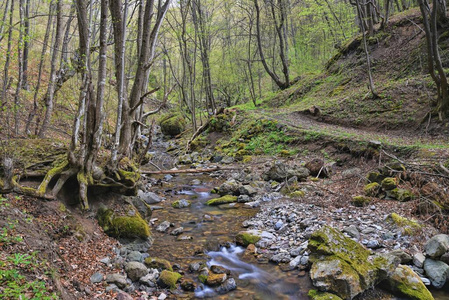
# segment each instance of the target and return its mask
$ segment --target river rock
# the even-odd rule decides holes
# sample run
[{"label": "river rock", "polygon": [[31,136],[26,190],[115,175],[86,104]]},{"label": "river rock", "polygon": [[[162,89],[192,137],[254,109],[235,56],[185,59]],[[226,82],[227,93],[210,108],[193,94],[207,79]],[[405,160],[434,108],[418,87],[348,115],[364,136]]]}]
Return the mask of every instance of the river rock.
[{"label": "river rock", "polygon": [[446,253],[449,249],[449,236],[445,234],[440,234],[433,237],[426,243],[425,248],[426,255],[434,259],[439,257]]},{"label": "river rock", "polygon": [[426,287],[418,275],[411,270],[408,266],[400,265],[396,269],[393,274],[380,284],[381,287],[386,289],[390,291],[394,294],[400,297],[404,297],[411,300],[432,300],[434,299],[432,295]]},{"label": "river rock", "polygon": [[407,253],[404,251],[400,249],[399,249],[389,252],[390,256],[391,255],[398,257],[398,260],[399,258],[401,264],[407,264],[411,262],[412,261],[412,257]]},{"label": "river rock", "polygon": [[99,283],[103,281],[104,275],[101,273],[97,272],[93,274],[90,278],[91,283]]},{"label": "river rock", "polygon": [[156,287],[156,282],[159,276],[159,273],[157,269],[149,269],[149,273],[139,279],[139,282],[147,286],[152,287]]},{"label": "river rock", "polygon": [[261,236],[262,232],[257,230],[251,230],[249,231],[243,231],[238,233],[235,239],[236,239],[236,243],[241,246],[246,247],[250,244],[254,244],[258,242],[261,238]]},{"label": "river rock", "polygon": [[220,285],[227,279],[227,275],[224,273],[220,274],[210,273],[209,274],[206,280],[206,284],[209,286],[215,287]]},{"label": "river rock", "polygon": [[143,261],[143,257],[141,252],[137,251],[131,251],[127,256],[128,261],[132,261],[141,262]]},{"label": "river rock", "polygon": [[176,272],[172,272],[167,270],[163,270],[160,274],[158,281],[158,283],[161,287],[166,288],[170,288],[172,289],[176,287],[176,284],[178,280],[182,277],[182,275]]},{"label": "river rock", "polygon": [[148,274],[148,270],[146,266],[143,264],[139,262],[135,261],[130,261],[132,262],[128,262],[125,266],[125,272],[126,270],[128,276],[132,281],[136,281],[140,279],[142,277]]},{"label": "river rock", "polygon": [[214,290],[219,294],[225,294],[231,291],[236,289],[237,287],[235,280],[233,278],[229,278],[222,284],[217,288]]},{"label": "river rock", "polygon": [[251,201],[251,198],[247,195],[239,195],[237,199],[237,202],[240,203],[247,203]]},{"label": "river rock", "polygon": [[133,300],[133,297],[127,293],[122,291],[118,293],[116,297],[117,300]]},{"label": "river rock", "polygon": [[270,258],[270,262],[271,261],[275,263],[287,263],[291,261],[291,257],[289,253],[287,252],[281,252],[279,253],[274,255]]},{"label": "river rock", "polygon": [[240,187],[239,188],[238,190],[240,195],[247,195],[251,196],[257,194],[257,190],[253,187],[250,185],[244,185]]},{"label": "river rock", "polygon": [[230,270],[227,269],[221,266],[216,265],[212,265],[210,268],[211,272],[215,273],[216,274],[225,274],[230,275]]},{"label": "river rock", "polygon": [[195,290],[197,285],[196,284],[192,279],[187,278],[183,278],[180,283],[181,288],[185,291],[193,291]]},{"label": "river rock", "polygon": [[183,227],[179,227],[175,229],[169,234],[177,236],[183,233],[184,232],[184,228]]},{"label": "river rock", "polygon": [[360,239],[360,233],[355,225],[354,226],[353,224],[349,226],[344,228],[343,231],[343,232],[348,234],[349,236],[358,240]]},{"label": "river rock", "polygon": [[424,269],[428,278],[430,279],[433,286],[438,289],[443,287],[448,279],[449,275],[449,266],[443,262],[434,260],[432,259],[426,259],[424,263]]},{"label": "river rock", "polygon": [[126,277],[120,274],[116,274],[118,273],[114,274],[110,274],[106,275],[106,279],[105,279],[107,283],[114,284],[121,289],[126,287],[127,284]]},{"label": "river rock", "polygon": [[191,204],[191,202],[185,199],[179,199],[181,200],[177,200],[172,203],[172,207],[175,208],[180,208],[178,209],[189,207]]},{"label": "river rock", "polygon": [[276,161],[271,167],[263,176],[266,181],[271,180],[281,182],[290,178],[296,176],[299,180],[307,178],[310,174],[308,169],[303,167],[294,166],[290,167],[280,161]]},{"label": "river rock", "polygon": [[325,226],[312,234],[309,240],[308,249],[311,251],[310,260],[313,264],[310,273],[313,285],[321,291],[333,293],[344,299],[351,299],[384,279],[395,270],[398,261],[393,263],[393,257],[371,256],[370,251],[351,239],[346,237],[339,231],[328,226]]},{"label": "river rock", "polygon": [[147,192],[140,190],[139,189],[137,196],[138,197],[143,200],[146,204],[155,204],[161,202],[163,199],[159,196],[156,194],[152,192]]},{"label": "river rock", "polygon": [[132,201],[133,206],[136,208],[139,213],[145,220],[149,220],[150,219],[152,214],[152,210],[151,208],[142,198],[138,197],[134,197]]},{"label": "river rock", "polygon": [[161,232],[166,232],[169,227],[170,227],[171,223],[169,221],[165,221],[163,222],[159,225],[156,227],[156,231]]},{"label": "river rock", "polygon": [[239,189],[241,186],[240,182],[239,184],[235,179],[231,179],[227,181],[220,185],[218,192],[221,196],[228,195],[236,195],[239,193]]}]

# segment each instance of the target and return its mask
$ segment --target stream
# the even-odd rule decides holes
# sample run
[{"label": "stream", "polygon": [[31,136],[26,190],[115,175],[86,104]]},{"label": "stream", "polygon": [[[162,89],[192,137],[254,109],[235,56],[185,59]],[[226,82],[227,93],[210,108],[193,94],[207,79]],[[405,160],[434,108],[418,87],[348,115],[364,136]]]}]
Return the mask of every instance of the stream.
[{"label": "stream", "polygon": [[[160,202],[153,212],[152,218],[154,222],[153,234],[154,242],[149,252],[149,256],[163,258],[176,265],[182,270],[188,270],[190,262],[206,262],[209,267],[213,265],[221,266],[231,271],[231,276],[237,282],[237,289],[224,295],[217,295],[214,290],[201,284],[198,279],[198,273],[185,272],[184,276],[195,281],[198,286],[194,293],[183,292],[187,298],[242,299],[307,299],[307,292],[311,287],[311,283],[307,276],[299,276],[299,270],[284,272],[276,265],[266,262],[258,262],[254,256],[246,254],[244,249],[233,244],[234,237],[242,228],[241,223],[257,214],[257,209],[249,209],[244,207],[239,203],[217,206],[206,206],[205,201],[219,196],[209,193],[213,188],[222,182],[207,175],[189,174],[171,177],[168,182],[159,177],[162,186],[157,188],[163,193],[167,200]],[[180,199],[190,200],[192,206],[178,209],[171,206],[173,202]],[[168,221],[174,225],[162,234],[154,229],[164,221]],[[169,234],[172,230],[183,226],[183,233],[177,236]]]}]

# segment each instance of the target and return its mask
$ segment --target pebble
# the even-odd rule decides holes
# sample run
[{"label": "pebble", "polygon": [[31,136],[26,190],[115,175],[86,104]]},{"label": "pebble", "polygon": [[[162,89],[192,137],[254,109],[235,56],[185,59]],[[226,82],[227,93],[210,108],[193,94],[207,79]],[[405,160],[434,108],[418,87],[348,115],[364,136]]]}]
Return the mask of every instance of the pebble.
[{"label": "pebble", "polygon": [[159,225],[156,227],[156,231],[161,232],[166,232],[167,230],[170,226],[171,225],[169,221],[165,221],[163,222]]},{"label": "pebble", "polygon": [[91,283],[99,283],[103,281],[104,277],[105,276],[101,273],[97,272],[93,274],[90,278]]},{"label": "pebble", "polygon": [[157,299],[160,300],[164,300],[168,297],[167,296],[165,293],[161,293]]}]

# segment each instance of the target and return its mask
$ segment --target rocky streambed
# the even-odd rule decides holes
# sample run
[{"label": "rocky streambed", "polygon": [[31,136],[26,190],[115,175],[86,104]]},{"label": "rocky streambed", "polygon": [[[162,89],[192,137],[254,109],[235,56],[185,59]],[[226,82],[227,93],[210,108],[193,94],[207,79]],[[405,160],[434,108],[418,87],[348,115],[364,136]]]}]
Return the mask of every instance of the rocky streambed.
[{"label": "rocky streambed", "polygon": [[[406,299],[448,299],[449,293],[446,282],[449,277],[449,236],[436,234],[436,230],[403,216],[409,215],[410,207],[401,202],[372,198],[368,204],[361,206],[346,200],[340,191],[356,190],[358,182],[366,175],[359,168],[348,168],[333,175],[331,179],[310,180],[310,170],[298,165],[272,162],[241,170],[215,172],[211,174],[151,177],[138,196],[151,206],[152,213],[150,221],[153,228],[152,244],[149,249],[139,249],[129,245],[117,250],[117,257],[113,263],[122,263],[124,270],[118,280],[105,277],[110,289],[116,288],[145,299],[154,294],[160,298],[199,298],[203,297],[253,299],[308,299],[307,293],[313,299],[352,299],[395,299],[392,293]],[[433,297],[426,287],[432,291]]]}]

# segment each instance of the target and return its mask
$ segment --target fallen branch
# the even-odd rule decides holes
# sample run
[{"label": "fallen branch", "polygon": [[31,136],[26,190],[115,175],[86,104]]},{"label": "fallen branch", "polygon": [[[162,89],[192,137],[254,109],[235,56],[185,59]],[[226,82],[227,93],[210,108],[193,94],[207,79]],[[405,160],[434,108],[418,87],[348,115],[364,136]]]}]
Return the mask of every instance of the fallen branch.
[{"label": "fallen branch", "polygon": [[222,167],[216,166],[212,168],[187,169],[171,170],[150,171],[145,171],[141,170],[140,173],[145,175],[170,174],[174,174],[195,173],[205,173],[212,172],[220,170],[234,170],[241,169],[241,167]]}]

